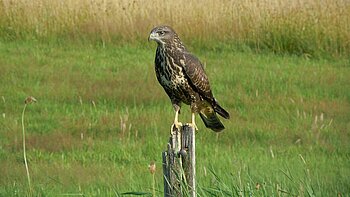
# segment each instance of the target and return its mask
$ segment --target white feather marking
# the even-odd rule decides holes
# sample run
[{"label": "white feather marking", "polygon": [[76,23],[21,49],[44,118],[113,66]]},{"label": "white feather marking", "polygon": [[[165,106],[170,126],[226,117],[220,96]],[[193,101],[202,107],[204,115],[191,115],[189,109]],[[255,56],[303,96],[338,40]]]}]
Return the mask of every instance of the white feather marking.
[{"label": "white feather marking", "polygon": [[180,59],[180,61],[181,65],[185,65],[185,61],[182,59]]}]

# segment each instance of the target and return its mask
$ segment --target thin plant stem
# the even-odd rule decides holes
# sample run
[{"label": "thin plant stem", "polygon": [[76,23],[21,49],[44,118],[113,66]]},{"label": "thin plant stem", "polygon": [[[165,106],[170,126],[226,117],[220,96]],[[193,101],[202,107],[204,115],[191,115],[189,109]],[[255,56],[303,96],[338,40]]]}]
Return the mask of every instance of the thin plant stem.
[{"label": "thin plant stem", "polygon": [[28,104],[25,104],[23,109],[22,116],[22,124],[23,140],[23,154],[26,170],[28,182],[28,184],[31,191],[31,183],[29,171],[27,160],[26,153],[26,148],[25,133],[24,120],[24,116],[27,105]]},{"label": "thin plant stem", "polygon": [[152,189],[153,197],[157,196],[155,194],[155,173],[152,174],[153,179],[152,184]]},{"label": "thin plant stem", "polygon": [[153,160],[148,167],[149,167],[149,170],[152,175],[152,196],[154,197],[155,195],[155,178],[156,166]]}]

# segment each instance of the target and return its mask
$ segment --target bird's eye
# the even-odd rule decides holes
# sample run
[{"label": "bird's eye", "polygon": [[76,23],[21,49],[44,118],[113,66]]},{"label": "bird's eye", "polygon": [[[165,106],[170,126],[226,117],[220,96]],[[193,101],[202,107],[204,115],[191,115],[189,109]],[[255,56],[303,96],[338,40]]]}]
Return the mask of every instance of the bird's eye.
[{"label": "bird's eye", "polygon": [[163,31],[159,31],[159,35],[164,35],[166,33]]}]

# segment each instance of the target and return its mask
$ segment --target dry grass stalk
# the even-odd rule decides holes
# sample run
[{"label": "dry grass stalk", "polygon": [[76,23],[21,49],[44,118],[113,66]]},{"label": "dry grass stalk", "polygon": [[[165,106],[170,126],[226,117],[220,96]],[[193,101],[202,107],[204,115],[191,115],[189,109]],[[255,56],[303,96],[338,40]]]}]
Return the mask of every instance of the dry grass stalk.
[{"label": "dry grass stalk", "polygon": [[156,196],[155,191],[155,178],[156,166],[154,161],[152,161],[149,165],[148,167],[150,172],[152,175],[152,195],[155,196]]},{"label": "dry grass stalk", "polygon": [[196,1],[189,2],[184,0],[174,1],[149,0],[133,1],[126,0],[118,1],[108,0],[84,1],[56,0],[52,1],[46,0],[20,0],[16,1],[8,0],[3,0],[0,4],[0,33],[15,37],[19,37],[27,35],[37,37],[45,37],[66,36],[74,38],[82,36],[107,42],[117,38],[126,41],[132,41],[136,39],[146,39],[148,32],[153,26],[161,24],[168,24],[172,26],[186,39],[204,40],[209,39],[242,41],[261,47],[266,45],[275,50],[281,50],[291,44],[291,50],[295,50],[293,43],[302,44],[305,48],[311,43],[315,49],[330,50],[334,48],[340,53],[350,49],[350,24],[350,0],[303,0],[295,1],[277,0],[249,1],[241,0],[235,1],[231,0],[218,2],[214,0]]},{"label": "dry grass stalk", "polygon": [[27,176],[29,188],[30,190],[30,195],[32,192],[31,181],[30,176],[28,164],[27,160],[26,151],[26,145],[25,134],[24,117],[25,112],[27,105],[37,102],[37,101],[34,97],[30,96],[26,98],[24,102],[25,103],[22,114],[22,124],[23,142],[23,156],[26,169]]}]

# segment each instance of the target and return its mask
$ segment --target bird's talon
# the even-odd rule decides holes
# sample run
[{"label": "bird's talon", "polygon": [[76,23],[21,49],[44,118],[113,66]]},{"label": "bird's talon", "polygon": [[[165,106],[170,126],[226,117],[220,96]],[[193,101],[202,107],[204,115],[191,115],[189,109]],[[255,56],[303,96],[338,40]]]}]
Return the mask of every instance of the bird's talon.
[{"label": "bird's talon", "polygon": [[176,122],[178,123],[174,123],[172,126],[172,130],[174,130],[174,127],[179,130],[180,130],[183,125],[181,122]]}]

